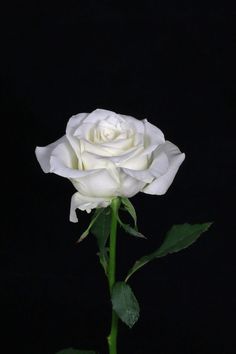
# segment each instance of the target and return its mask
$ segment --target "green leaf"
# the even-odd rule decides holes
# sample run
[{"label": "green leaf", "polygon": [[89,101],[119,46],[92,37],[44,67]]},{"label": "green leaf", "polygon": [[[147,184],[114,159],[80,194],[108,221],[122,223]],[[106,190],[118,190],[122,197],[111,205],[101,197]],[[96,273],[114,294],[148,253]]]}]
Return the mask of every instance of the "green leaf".
[{"label": "green leaf", "polygon": [[121,201],[124,206],[126,211],[128,211],[128,212],[132,217],[134,221],[135,226],[137,226],[137,217],[135,209],[133,205],[128,198],[124,197],[121,197]]},{"label": "green leaf", "polygon": [[125,231],[133,236],[141,238],[146,238],[143,234],[138,231],[137,224],[137,219],[136,212],[134,207],[128,198],[124,197],[121,197],[121,201],[124,206],[126,211],[131,215],[134,221],[134,227],[131,226],[131,225],[123,223],[120,218],[118,214],[117,217],[117,218],[120,225]]},{"label": "green leaf", "polygon": [[102,213],[103,209],[97,209],[92,217],[92,219],[88,227],[82,234],[79,238],[77,242],[78,243],[82,241],[89,235],[90,229],[91,229],[93,225],[96,221],[100,214]]},{"label": "green leaf", "polygon": [[121,226],[125,231],[126,232],[132,235],[133,236],[146,239],[146,237],[136,229],[132,227],[128,224],[124,224],[124,223],[119,221],[121,225]]},{"label": "green leaf", "polygon": [[111,298],[112,304],[113,309],[121,320],[132,329],[133,325],[138,321],[139,315],[140,310],[138,302],[132,290],[129,285],[124,282],[118,282],[113,286]]},{"label": "green leaf", "polygon": [[108,275],[108,254],[109,248],[105,247],[104,249],[101,249],[101,251],[97,253],[97,254],[99,258],[100,263],[102,266],[106,275]]},{"label": "green leaf", "polygon": [[195,224],[191,225],[191,224],[186,223],[181,225],[175,225],[170,229],[165,238],[160,248],[154,252],[148,255],[142,257],[137,261],[135,262],[133,266],[129,271],[125,280],[126,282],[130,277],[133,274],[139,269],[149,262],[155,259],[155,258],[159,258],[167,255],[173,253],[177,252],[186,248],[196,241],[200,236],[204,232],[208,230],[212,223]]},{"label": "green leaf", "polygon": [[91,222],[88,227],[82,234],[77,241],[77,243],[82,242],[89,234],[89,233],[91,226]]},{"label": "green leaf", "polygon": [[107,274],[108,254],[106,246],[107,240],[109,236],[110,231],[111,217],[111,209],[109,206],[108,208],[104,208],[100,214],[97,217],[91,228],[91,232],[93,233],[97,240],[99,250],[99,254],[98,252],[100,262],[103,267],[106,274]]},{"label": "green leaf", "polygon": [[97,354],[93,351],[79,350],[71,348],[66,348],[68,349],[65,349],[56,353],[57,354]]},{"label": "green leaf", "polygon": [[92,235],[93,234],[94,234],[97,240],[99,248],[104,248],[106,244],[107,240],[109,236],[110,231],[111,215],[111,211],[110,207],[106,208],[103,208],[101,212],[97,217],[91,228]]}]

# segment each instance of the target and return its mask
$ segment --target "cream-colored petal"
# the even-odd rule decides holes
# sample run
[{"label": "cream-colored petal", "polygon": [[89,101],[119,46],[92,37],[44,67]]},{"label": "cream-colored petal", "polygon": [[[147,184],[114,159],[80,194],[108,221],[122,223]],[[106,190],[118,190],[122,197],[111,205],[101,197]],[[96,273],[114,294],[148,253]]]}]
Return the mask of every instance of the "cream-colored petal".
[{"label": "cream-colored petal", "polygon": [[125,120],[126,124],[127,124],[132,127],[135,132],[138,133],[142,135],[144,135],[145,131],[144,122],[144,120],[139,120],[131,116],[127,115],[120,114],[120,118],[121,117]]},{"label": "cream-colored petal", "polygon": [[[82,139],[80,139],[80,147],[81,151],[85,151],[102,156],[103,157],[116,157],[120,160],[121,156],[125,155],[130,152],[134,151],[138,147],[127,147],[127,149],[123,148],[121,149],[118,145],[118,148],[115,143],[113,145],[113,142],[109,143],[99,144],[90,143],[89,141]],[[123,143],[126,144],[130,143],[127,141]]]},{"label": "cream-colored petal", "polygon": [[157,145],[161,144],[165,142],[165,138],[163,132],[158,128],[149,122],[145,119],[143,122],[145,127],[145,136],[148,136],[151,146],[152,144]]},{"label": "cream-colored petal", "polygon": [[67,141],[66,136],[63,136],[63,137],[52,143],[44,147],[36,147],[35,153],[38,161],[42,169],[45,173],[49,173],[51,168],[50,164],[50,160],[52,152],[58,145],[62,144],[67,143]]},{"label": "cream-colored petal", "polygon": [[112,197],[117,196],[119,185],[117,182],[110,173],[109,170],[103,169],[97,169],[95,173],[91,174],[89,174],[85,177],[77,178],[71,180],[76,189],[81,193],[81,194],[86,195],[93,197]]},{"label": "cream-colored petal", "polygon": [[134,170],[126,168],[121,168],[122,171],[127,175],[134,178],[134,179],[139,181],[141,182],[150,183],[152,182],[154,178],[149,169],[141,170]]},{"label": "cream-colored petal", "polygon": [[114,162],[117,166],[121,167],[125,164],[128,163],[129,160],[138,157],[136,156],[141,156],[143,149],[142,145],[137,147],[135,146],[126,151],[124,154],[119,154],[121,155],[109,157],[110,160]]},{"label": "cream-colored petal", "polygon": [[146,183],[142,181],[136,179],[132,177],[125,173],[121,170],[120,176],[121,184],[120,182],[119,196],[124,196],[129,198],[135,195],[142,190]]},{"label": "cream-colored petal", "polygon": [[54,173],[63,177],[70,178],[78,178],[90,175],[90,174],[97,173],[95,169],[87,171],[83,170],[79,170],[77,167],[77,157],[74,152],[70,144],[67,140],[62,143],[56,146],[56,148],[51,152],[50,161],[50,172]]},{"label": "cream-colored petal", "polygon": [[78,219],[76,213],[76,209],[79,209],[86,212],[90,213],[92,209],[99,208],[104,208],[108,206],[111,202],[112,199],[106,198],[98,198],[86,196],[83,195],[78,192],[77,192],[72,196],[71,200],[70,213],[70,221],[76,223],[74,222],[78,222]]},{"label": "cream-colored petal", "polygon": [[173,181],[176,174],[180,166],[184,160],[185,158],[185,154],[180,152],[180,151],[177,146],[176,146],[170,142],[167,141],[164,145],[164,151],[168,158],[169,164],[168,171],[159,177],[155,178],[153,182],[146,186],[143,190],[144,193],[150,194],[161,195],[165,194],[169,187]]},{"label": "cream-colored petal", "polygon": [[136,154],[136,155],[124,161],[120,161],[119,164],[120,167],[138,171],[147,169],[148,165],[148,156],[146,155],[142,155]]},{"label": "cream-colored petal", "polygon": [[161,145],[153,152],[152,157],[152,162],[149,168],[150,173],[154,176],[152,177],[159,177],[164,174],[169,171],[168,170],[170,165],[168,156],[165,150],[166,143]]},{"label": "cream-colored petal", "polygon": [[118,115],[114,112],[109,110],[101,109],[98,108],[89,114],[85,120],[86,123],[90,123],[94,124],[102,120],[109,119],[107,118],[112,117],[116,119],[117,120],[119,120],[119,115]]},{"label": "cream-colored petal", "polygon": [[73,115],[69,120],[67,124],[66,130],[66,134],[73,135],[80,125],[84,122],[85,118],[90,114],[88,113],[80,113],[76,115]]},{"label": "cream-colored petal", "polygon": [[80,140],[75,136],[75,132],[80,129],[81,126],[83,126],[83,123],[85,119],[88,115],[88,113],[82,113],[75,115],[70,118],[67,124],[66,130],[66,134],[67,138],[71,145],[78,159],[78,168],[81,169],[82,169],[81,158],[81,147]]},{"label": "cream-colored petal", "polygon": [[145,129],[144,136],[144,149],[142,153],[142,154],[149,155],[160,145],[164,143],[165,141],[164,135],[161,130],[152,124],[150,123],[145,119],[143,121]]},{"label": "cream-colored petal", "polygon": [[118,184],[119,182],[119,172],[114,162],[112,162],[109,158],[100,156],[95,154],[94,154],[84,151],[81,156],[84,170],[99,169],[103,169],[107,170],[107,171]]}]

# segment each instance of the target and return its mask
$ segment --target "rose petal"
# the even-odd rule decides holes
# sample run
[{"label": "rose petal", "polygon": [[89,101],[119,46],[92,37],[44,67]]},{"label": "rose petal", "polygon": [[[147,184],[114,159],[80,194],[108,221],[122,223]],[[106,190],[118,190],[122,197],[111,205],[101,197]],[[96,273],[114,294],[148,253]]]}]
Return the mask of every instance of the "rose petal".
[{"label": "rose petal", "polygon": [[139,120],[131,116],[125,115],[120,114],[119,116],[123,118],[125,120],[126,124],[128,123],[133,129],[136,133],[141,134],[143,136],[145,131],[144,122],[143,120]]},{"label": "rose petal", "polygon": [[73,136],[75,132],[81,124],[89,114],[90,113],[79,113],[81,114],[74,115],[70,118],[67,124],[66,131],[68,134]]},{"label": "rose petal", "polygon": [[118,165],[123,168],[126,168],[130,170],[136,170],[138,171],[147,169],[148,163],[148,159],[147,155],[143,155],[135,154],[136,155],[124,161],[120,161]]},{"label": "rose petal", "polygon": [[114,151],[115,154],[127,152],[129,149],[133,147],[133,143],[134,141],[133,137],[128,137],[130,138],[111,140],[112,141],[107,141],[101,144],[101,146],[112,152]]},{"label": "rose petal", "polygon": [[152,162],[149,169],[150,173],[156,178],[161,176],[168,172],[169,166],[170,166],[168,156],[166,152],[165,153],[166,147],[166,143],[165,143],[161,145],[153,152],[152,157],[153,161]]},{"label": "rose petal", "polygon": [[143,135],[144,133],[144,126],[143,121],[137,119],[131,116],[126,115],[118,114],[112,111],[103,109],[96,109],[88,115],[88,116],[84,121],[84,122],[93,124],[100,121],[107,119],[111,122],[114,118],[113,123],[115,126],[115,122],[119,121],[122,127],[122,124],[125,124],[127,131],[127,125],[130,125],[135,128],[134,131]]},{"label": "rose petal", "polygon": [[94,154],[84,151],[81,156],[84,169],[86,170],[97,169],[103,169],[107,170],[117,183],[119,183],[119,173],[117,168],[115,164],[108,158],[107,158]]},{"label": "rose petal", "polygon": [[[138,156],[140,156],[140,158],[144,156],[150,156],[153,151],[155,151],[158,146],[163,144],[165,141],[164,135],[161,130],[150,123],[149,123],[146,119],[142,121],[142,123],[145,129],[144,136],[144,142],[142,139],[142,148],[143,149],[138,152]],[[133,157],[132,155],[131,158]]]},{"label": "rose petal", "polygon": [[122,167],[127,162],[131,159],[135,158],[142,155],[143,147],[141,146],[136,146],[134,147],[133,147],[124,153],[119,155],[120,156],[113,156],[109,157],[110,160],[114,162],[117,166]]},{"label": "rose petal", "polygon": [[[129,160],[128,161],[128,166],[130,162],[130,167],[128,168],[122,168],[123,172],[132,177],[136,179],[147,183],[151,183],[153,181],[154,177],[158,177],[162,175],[167,172],[169,165],[169,161],[167,156],[165,152],[163,152],[163,148],[162,147],[166,144],[162,144],[154,153],[154,159],[149,168],[147,168],[148,160],[147,161],[147,156],[137,155],[136,159],[137,161],[137,168],[139,162],[143,161],[143,168],[137,169],[133,168],[135,167],[135,158],[134,161],[134,165],[132,165],[132,163],[133,159]],[[142,160],[145,158],[145,161]]]},{"label": "rose petal", "polygon": [[93,127],[94,126],[90,123],[82,122],[73,133],[73,137],[78,140],[82,139],[86,139],[89,140],[90,136],[90,131]]},{"label": "rose petal", "polygon": [[107,110],[98,108],[98,109],[95,110],[88,115],[84,122],[89,123],[93,123],[93,124],[105,119],[107,119],[109,117],[113,117],[119,120],[119,115],[112,111]]},{"label": "rose petal", "polygon": [[176,146],[170,142],[166,141],[166,142],[163,146],[163,148],[168,158],[169,162],[169,167],[167,172],[163,175],[157,178],[151,183],[145,187],[142,191],[145,193],[149,194],[153,194],[160,195],[165,194],[172,182],[180,166],[184,160],[185,158],[185,154],[180,152],[180,151],[177,146]]},{"label": "rose petal", "polygon": [[119,183],[114,179],[109,170],[103,169],[98,169],[92,174],[88,174],[87,176],[76,179],[71,180],[76,189],[81,193],[88,196],[93,197],[103,197],[107,198],[108,197],[117,196],[118,193]]},{"label": "rose petal", "polygon": [[76,209],[79,209],[83,211],[86,210],[89,214],[93,208],[104,208],[108,206],[111,202],[112,198],[111,199],[105,198],[98,198],[85,196],[77,192],[72,196],[71,200],[70,213],[70,221],[75,223],[79,221],[78,220],[76,213]]},{"label": "rose petal", "polygon": [[120,177],[121,182],[120,185],[119,194],[120,196],[124,196],[130,198],[135,195],[142,190],[146,183],[142,181],[136,179],[128,175],[121,170]]},{"label": "rose petal", "polygon": [[99,144],[95,143],[91,143],[87,140],[83,139],[80,140],[80,144],[81,150],[84,150],[104,157],[113,156],[118,156],[126,154],[130,150],[134,150],[134,147],[130,146],[132,145],[132,138],[129,138],[122,141],[120,140],[121,141],[116,140]]},{"label": "rose petal", "polygon": [[154,178],[149,169],[140,170],[136,170],[125,168],[121,168],[122,171],[127,175],[134,178],[137,182],[137,180],[143,182],[147,183],[151,183],[152,182]]},{"label": "rose petal", "polygon": [[157,147],[159,145],[164,143],[165,142],[165,138],[163,132],[158,128],[152,124],[150,123],[145,119],[143,122],[145,127],[145,149],[143,153],[145,154],[149,154],[154,151]]},{"label": "rose petal", "polygon": [[83,170],[79,170],[77,167],[77,163],[78,161],[73,149],[67,139],[66,140],[54,148],[55,149],[51,152],[50,161],[50,172],[54,173],[63,177],[70,178],[78,178],[90,175],[97,172],[95,169],[89,171]]},{"label": "rose petal", "polygon": [[75,152],[76,155],[78,159],[78,168],[81,169],[82,169],[81,157],[81,148],[80,143],[77,137],[74,136],[76,130],[78,130],[84,124],[82,124],[84,120],[88,115],[88,113],[81,113],[76,115],[75,115],[70,118],[67,124],[66,130],[66,134],[67,138]]},{"label": "rose petal", "polygon": [[63,137],[52,143],[44,147],[36,147],[35,152],[37,159],[42,169],[45,173],[49,173],[50,171],[51,166],[50,165],[50,160],[52,152],[56,147],[62,143],[66,142],[66,136],[63,136]]},{"label": "rose petal", "polygon": [[165,142],[165,138],[163,132],[158,128],[154,125],[149,122],[148,121],[147,119],[143,120],[143,121],[145,128],[145,135],[148,135],[150,139],[150,141],[156,143],[160,144]]}]

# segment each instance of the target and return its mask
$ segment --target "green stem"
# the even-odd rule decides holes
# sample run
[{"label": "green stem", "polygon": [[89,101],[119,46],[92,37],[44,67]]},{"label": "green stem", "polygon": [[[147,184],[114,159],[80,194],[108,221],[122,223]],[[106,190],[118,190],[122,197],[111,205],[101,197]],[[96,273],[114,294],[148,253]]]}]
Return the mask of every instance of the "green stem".
[{"label": "green stem", "polygon": [[[117,225],[117,220],[118,210],[120,205],[120,201],[117,197],[115,200],[114,198],[111,205],[112,213],[111,223],[110,236],[109,255],[108,274],[108,278],[110,294],[112,293],[112,288],[115,283],[116,260],[116,247]],[[111,328],[110,333],[107,339],[108,341],[109,350],[109,354],[117,354],[117,340],[118,322],[118,318],[115,312],[112,309],[112,315]]]}]

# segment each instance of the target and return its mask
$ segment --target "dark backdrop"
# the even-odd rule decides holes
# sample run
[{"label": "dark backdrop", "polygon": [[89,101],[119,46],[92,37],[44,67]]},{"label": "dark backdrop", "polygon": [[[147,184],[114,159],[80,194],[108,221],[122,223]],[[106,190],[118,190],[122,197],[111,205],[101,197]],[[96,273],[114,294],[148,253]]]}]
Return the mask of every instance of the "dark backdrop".
[{"label": "dark backdrop", "polygon": [[139,271],[130,282],[141,305],[141,318],[132,330],[120,325],[119,354],[202,354],[206,353],[227,354],[236,352],[235,337],[235,201],[230,205],[230,197],[235,191],[235,164],[233,119],[235,115],[234,67],[235,63],[235,12],[230,12],[221,4],[190,5],[184,2],[180,5],[150,1],[142,5],[131,1],[123,5],[117,1],[70,1],[64,4],[8,3],[1,15],[1,134],[3,145],[1,152],[2,173],[1,204],[5,212],[1,227],[0,313],[1,325],[1,346],[6,343],[5,353],[32,354],[52,354],[66,346],[97,349],[103,354],[107,353],[105,338],[109,330],[110,308],[107,285],[96,255],[96,243],[92,236],[77,246],[75,242],[89,221],[89,215],[80,212],[78,225],[68,222],[70,199],[74,189],[69,182],[57,176],[43,174],[35,158],[34,151],[36,145],[46,145],[63,135],[67,121],[71,115],[81,112],[89,112],[97,108],[106,108],[141,119],[146,118],[164,131],[166,138],[179,146],[186,154],[186,159],[168,193],[162,197],[139,194],[132,199],[137,210],[140,230],[148,236],[148,240],[138,240],[120,233],[118,244],[118,278],[120,279],[136,258],[151,251],[160,244],[166,231],[173,223],[214,221],[212,228],[192,247],[180,253],[156,261]]}]

